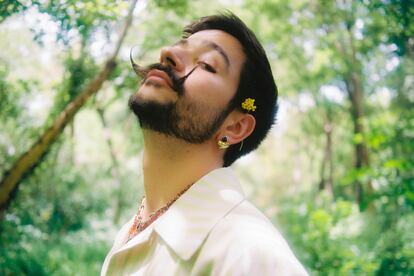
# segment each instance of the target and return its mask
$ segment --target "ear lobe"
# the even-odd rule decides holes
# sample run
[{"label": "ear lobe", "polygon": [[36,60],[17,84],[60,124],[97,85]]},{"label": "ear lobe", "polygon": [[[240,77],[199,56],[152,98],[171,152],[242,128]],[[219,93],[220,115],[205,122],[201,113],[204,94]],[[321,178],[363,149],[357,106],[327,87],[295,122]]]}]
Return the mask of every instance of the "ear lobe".
[{"label": "ear lobe", "polygon": [[255,117],[250,114],[245,113],[241,113],[238,117],[233,123],[228,125],[225,129],[226,136],[229,138],[229,142],[232,144],[236,144],[244,140],[252,133],[255,128],[256,122]]}]

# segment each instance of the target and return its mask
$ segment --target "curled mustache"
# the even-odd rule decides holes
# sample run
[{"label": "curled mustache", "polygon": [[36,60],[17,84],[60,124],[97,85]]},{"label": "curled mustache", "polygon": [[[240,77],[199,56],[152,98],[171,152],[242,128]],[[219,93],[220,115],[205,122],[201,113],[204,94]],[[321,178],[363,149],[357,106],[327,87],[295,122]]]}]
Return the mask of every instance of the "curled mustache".
[{"label": "curled mustache", "polygon": [[134,71],[137,75],[138,76],[142,78],[143,82],[145,82],[147,76],[150,71],[156,69],[158,70],[163,71],[167,74],[171,81],[172,85],[172,89],[177,92],[180,96],[184,93],[184,83],[186,79],[190,76],[198,66],[197,64],[189,73],[184,76],[180,78],[176,76],[171,66],[165,65],[161,63],[156,63],[146,66],[141,66],[134,62],[134,61],[132,57],[132,52],[133,48],[131,48],[130,53],[130,60],[132,67]]}]

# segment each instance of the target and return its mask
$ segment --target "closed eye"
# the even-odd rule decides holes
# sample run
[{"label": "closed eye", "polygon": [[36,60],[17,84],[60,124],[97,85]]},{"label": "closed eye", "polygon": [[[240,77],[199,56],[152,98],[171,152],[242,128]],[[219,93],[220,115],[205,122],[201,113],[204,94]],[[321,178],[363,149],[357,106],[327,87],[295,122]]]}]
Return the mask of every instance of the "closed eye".
[{"label": "closed eye", "polygon": [[203,62],[199,62],[199,65],[204,69],[209,72],[213,73],[217,73],[216,72],[215,68],[208,64],[209,63]]},{"label": "closed eye", "polygon": [[168,57],[165,58],[167,62],[168,63],[174,67],[176,66],[176,62],[170,57],[166,56]]}]

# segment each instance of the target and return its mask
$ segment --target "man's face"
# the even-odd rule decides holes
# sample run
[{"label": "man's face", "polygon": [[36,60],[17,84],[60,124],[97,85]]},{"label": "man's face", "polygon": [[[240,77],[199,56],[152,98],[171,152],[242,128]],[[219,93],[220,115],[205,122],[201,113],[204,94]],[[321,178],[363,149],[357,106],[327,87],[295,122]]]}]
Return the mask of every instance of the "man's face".
[{"label": "man's face", "polygon": [[[144,129],[149,129],[179,138],[191,143],[202,143],[211,138],[219,128],[229,112],[228,105],[235,94],[238,86],[240,73],[245,57],[242,47],[236,38],[222,31],[216,30],[204,30],[196,33],[170,47],[164,48],[161,52],[160,62],[163,66],[149,71],[137,93],[130,98],[130,107],[138,117],[141,125]],[[180,79],[183,85],[181,89],[174,90]],[[170,67],[170,72],[164,73],[165,66]]]}]

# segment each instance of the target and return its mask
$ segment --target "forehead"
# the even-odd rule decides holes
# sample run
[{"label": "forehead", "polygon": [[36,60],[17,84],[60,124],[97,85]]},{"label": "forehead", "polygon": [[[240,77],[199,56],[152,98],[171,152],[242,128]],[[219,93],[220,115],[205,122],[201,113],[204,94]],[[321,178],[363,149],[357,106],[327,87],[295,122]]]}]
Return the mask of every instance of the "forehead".
[{"label": "forehead", "polygon": [[216,44],[223,49],[226,54],[229,58],[230,64],[230,69],[240,69],[242,64],[245,59],[245,55],[243,51],[242,46],[236,38],[229,34],[223,31],[219,30],[204,30],[193,34],[187,38],[190,44],[202,44],[206,42],[212,42]]}]

